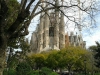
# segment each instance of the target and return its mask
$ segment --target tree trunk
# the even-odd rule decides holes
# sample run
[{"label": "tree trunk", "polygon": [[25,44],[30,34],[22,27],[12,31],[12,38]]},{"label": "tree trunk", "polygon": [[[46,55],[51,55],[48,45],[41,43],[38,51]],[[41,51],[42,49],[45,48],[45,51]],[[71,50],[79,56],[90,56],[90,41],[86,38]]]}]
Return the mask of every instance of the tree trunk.
[{"label": "tree trunk", "polygon": [[68,74],[71,75],[71,66],[68,66]]},{"label": "tree trunk", "polygon": [[3,75],[3,71],[6,65],[7,65],[6,58],[6,52],[7,44],[7,40],[8,40],[5,35],[2,36],[1,34],[0,41],[0,75]]},{"label": "tree trunk", "polygon": [[[0,75],[3,75],[3,71],[6,66],[6,58],[5,49],[4,51],[0,51]],[[1,47],[0,50],[2,50]]]}]

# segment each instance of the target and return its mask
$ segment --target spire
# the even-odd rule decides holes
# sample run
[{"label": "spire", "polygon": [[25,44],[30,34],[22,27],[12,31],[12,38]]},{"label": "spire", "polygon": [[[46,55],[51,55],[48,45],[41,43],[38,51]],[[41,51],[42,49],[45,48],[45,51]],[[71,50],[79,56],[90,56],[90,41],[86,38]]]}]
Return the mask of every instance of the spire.
[{"label": "spire", "polygon": [[[45,8],[45,4],[44,1],[46,0],[41,0],[41,7],[44,8]],[[40,17],[43,17],[44,13],[45,12],[42,12]]]},{"label": "spire", "polygon": [[[80,32],[82,31],[81,26],[81,12],[79,8],[79,10],[79,23],[78,28]],[[78,5],[80,8],[80,0],[77,0],[78,4]]]},{"label": "spire", "polygon": [[[61,9],[62,11],[60,14],[60,18],[59,31],[59,40],[60,44],[59,42],[60,46],[60,49],[65,47],[65,26],[64,19],[63,8]],[[63,0],[62,1],[62,7],[63,5]]]},{"label": "spire", "polygon": [[60,0],[62,1],[62,6],[64,1],[64,0]]},{"label": "spire", "polygon": [[[59,47],[59,9],[57,7],[55,10],[55,23],[56,21],[55,26],[55,30],[54,35],[55,33],[54,37],[55,41],[54,43],[56,44],[54,44],[58,49]],[[59,0],[55,0],[55,5],[58,6],[59,4]]]},{"label": "spire", "polygon": [[43,4],[44,0],[41,0],[42,6],[43,8],[44,6],[44,2]]},{"label": "spire", "polygon": [[55,5],[58,6],[59,4],[59,0],[55,0]]}]

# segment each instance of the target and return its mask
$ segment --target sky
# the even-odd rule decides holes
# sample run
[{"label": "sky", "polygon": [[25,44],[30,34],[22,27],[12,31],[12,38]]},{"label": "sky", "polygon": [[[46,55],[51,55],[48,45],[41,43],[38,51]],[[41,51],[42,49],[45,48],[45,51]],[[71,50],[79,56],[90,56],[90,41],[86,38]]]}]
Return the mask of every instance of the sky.
[{"label": "sky", "polygon": [[96,45],[95,41],[96,41],[100,42],[100,14],[99,14],[95,17],[96,21],[96,27],[92,28],[87,29],[89,28],[85,29],[82,33],[83,33],[83,38],[86,42],[87,46],[88,47],[92,45]]},{"label": "sky", "polygon": [[[98,16],[97,14],[95,18],[96,22],[96,26],[92,28],[87,28],[83,29],[81,33],[82,33],[83,40],[86,41],[86,45],[87,49],[89,46],[96,45],[95,42],[95,41],[99,41],[100,43],[100,24],[99,26],[100,22],[100,15],[98,12]],[[29,38],[30,41],[31,37],[31,36],[33,32],[36,28],[36,26],[39,22],[39,16],[36,16],[32,21],[29,27],[29,35],[26,36],[26,38]]]}]

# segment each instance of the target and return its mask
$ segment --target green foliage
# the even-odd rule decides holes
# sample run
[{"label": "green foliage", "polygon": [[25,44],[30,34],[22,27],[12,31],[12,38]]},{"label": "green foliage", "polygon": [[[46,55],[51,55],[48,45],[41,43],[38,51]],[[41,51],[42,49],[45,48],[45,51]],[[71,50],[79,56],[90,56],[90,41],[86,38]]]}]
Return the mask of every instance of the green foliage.
[{"label": "green foliage", "polygon": [[95,52],[95,51],[97,47],[96,45],[93,45],[89,47],[89,50],[93,52]]},{"label": "green foliage", "polygon": [[26,75],[39,75],[39,71],[38,70],[34,71],[32,70]]},{"label": "green foliage", "polygon": [[41,54],[33,54],[30,56],[28,56],[27,61],[31,66],[31,67],[35,66],[35,69],[39,69],[44,66],[46,58],[45,55]]},{"label": "green foliage", "polygon": [[95,63],[97,64],[95,64],[99,69],[100,67],[100,43],[98,42],[96,42],[96,45],[92,46],[89,47],[89,51],[90,49],[93,54],[95,59]]},{"label": "green foliage", "polygon": [[[82,69],[84,65],[84,60],[85,58],[86,60],[85,55],[89,52],[84,49],[80,47],[76,47],[70,46],[61,50],[60,51],[59,55],[60,54],[61,54],[59,60],[61,64],[62,62],[62,67],[67,68],[69,70],[71,70],[75,68],[78,69]],[[87,59],[88,59],[88,58],[87,57]]]},{"label": "green foliage", "polygon": [[100,73],[96,73],[93,75],[100,75]]},{"label": "green foliage", "polygon": [[60,63],[58,61],[60,57],[56,54],[58,54],[58,51],[52,50],[54,51],[51,51],[46,60],[47,64],[46,62],[46,66],[52,69],[54,69],[58,67],[58,63]]},{"label": "green foliage", "polygon": [[95,51],[96,51],[95,58],[97,61],[96,62],[96,66],[100,68],[100,43],[98,42],[96,42],[97,47]]},{"label": "green foliage", "polygon": [[9,68],[11,68],[15,69],[19,61],[13,56],[7,64],[8,69]]},{"label": "green foliage", "polygon": [[46,67],[42,67],[44,68],[41,68],[41,73],[48,75],[49,74],[53,71],[52,70]]},{"label": "green foliage", "polygon": [[[18,65],[19,59],[23,59],[23,61],[26,57],[26,52],[30,51],[29,50],[29,44],[24,37],[20,37],[22,38],[17,38],[16,40],[12,40],[14,41],[9,44],[10,47],[8,48],[9,52],[9,54],[7,62],[7,67],[10,68],[14,68],[12,67],[16,68],[17,63]],[[16,49],[20,48],[21,50],[22,51],[17,51],[13,54],[15,47]]]},{"label": "green foliage", "polygon": [[21,62],[21,64],[20,62],[16,68],[17,75],[27,75],[29,71],[30,72],[32,70],[30,66],[30,65],[25,62]]},{"label": "green foliage", "polygon": [[37,54],[35,58],[35,60],[37,67],[42,67],[43,64],[45,59],[44,55],[40,54]]},{"label": "green foliage", "polygon": [[13,69],[12,69],[7,70],[6,68],[3,72],[3,75],[16,75],[16,71]]},{"label": "green foliage", "polygon": [[[78,74],[74,74],[77,75],[85,75],[84,73],[80,73]],[[100,73],[95,73],[92,75],[100,75]],[[93,74],[89,74],[87,73],[86,75],[91,75]]]},{"label": "green foliage", "polygon": [[4,69],[3,71],[3,75],[7,75],[8,73],[7,74],[7,69]]},{"label": "green foliage", "polygon": [[41,68],[41,70],[40,75],[59,75],[55,72],[54,72],[50,69],[46,67],[45,67]]},{"label": "green foliage", "polygon": [[26,57],[26,62],[27,60],[28,64],[31,64],[29,65],[33,68],[35,63],[35,59],[32,57],[28,57],[30,56]]},{"label": "green foliage", "polygon": [[84,60],[88,60],[86,61],[88,62],[90,56],[88,51],[84,49],[83,48],[70,46],[70,47],[65,48],[59,51],[55,50],[53,50],[49,52],[46,53],[44,52],[37,54],[33,54],[29,56],[28,57],[27,59],[33,68],[35,68],[32,66],[38,67],[36,68],[41,69],[41,67],[45,67],[45,66],[51,69],[57,70],[55,69],[59,68],[63,68],[61,69],[66,68],[68,70],[73,70],[77,69],[78,70],[79,69],[84,70]]},{"label": "green foliage", "polygon": [[59,75],[55,72],[50,72],[52,73],[48,74],[49,75]]},{"label": "green foliage", "polygon": [[44,68],[41,68],[41,70],[35,70],[37,71],[32,70],[26,75],[59,75],[55,72],[54,72],[50,69],[46,67],[42,67]]},{"label": "green foliage", "polygon": [[[18,10],[20,5],[19,4],[17,0],[9,0],[8,5],[7,3],[8,7],[7,17],[8,15],[7,20],[8,24],[5,30],[9,28],[16,19],[18,15]],[[16,14],[15,15],[15,13],[16,13]]]},{"label": "green foliage", "polygon": [[[21,68],[20,72],[19,70],[20,73],[18,73],[18,70],[16,74],[16,71],[13,69],[9,69],[7,72],[7,69],[5,69],[3,75],[59,75],[55,72],[54,72],[50,69],[45,67],[41,68],[40,72],[39,70],[34,70],[36,71],[32,70],[25,70],[24,68],[24,71],[22,67]],[[22,64],[22,63],[19,65],[22,66]],[[23,67],[26,68],[24,65]],[[23,72],[21,71],[23,70]],[[25,63],[24,62],[24,64],[25,64]]]}]

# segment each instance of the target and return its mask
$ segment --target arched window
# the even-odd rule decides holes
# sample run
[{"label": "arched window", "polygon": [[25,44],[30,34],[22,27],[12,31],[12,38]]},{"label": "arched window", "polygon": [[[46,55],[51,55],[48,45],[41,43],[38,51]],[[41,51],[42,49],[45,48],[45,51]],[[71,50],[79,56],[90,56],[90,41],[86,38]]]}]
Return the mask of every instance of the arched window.
[{"label": "arched window", "polygon": [[49,36],[54,37],[54,27],[50,27],[49,30]]}]

